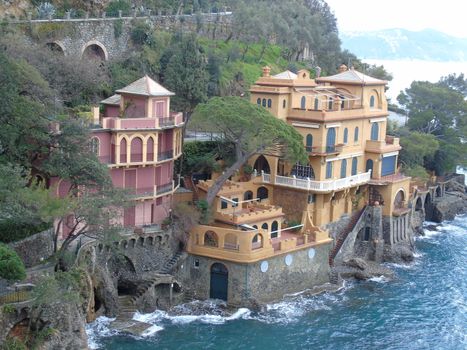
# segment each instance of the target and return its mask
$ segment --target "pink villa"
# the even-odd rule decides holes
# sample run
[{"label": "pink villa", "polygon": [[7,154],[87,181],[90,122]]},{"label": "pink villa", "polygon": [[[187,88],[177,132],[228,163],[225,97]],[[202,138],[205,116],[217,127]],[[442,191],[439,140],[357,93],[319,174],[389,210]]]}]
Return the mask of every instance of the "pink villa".
[{"label": "pink villa", "polygon": [[[120,223],[126,227],[140,226],[158,224],[169,215],[173,194],[180,182],[173,180],[174,161],[181,156],[182,148],[182,136],[183,114],[170,112],[170,96],[175,95],[147,76],[146,76],[117,91],[115,95],[101,101],[101,114],[99,107],[93,107],[93,122],[91,144],[92,149],[98,156],[101,162],[107,164],[114,187],[128,189],[133,195],[135,206],[125,209]],[[54,178],[50,183],[57,186],[57,195],[64,196],[68,192],[69,184]]]}]

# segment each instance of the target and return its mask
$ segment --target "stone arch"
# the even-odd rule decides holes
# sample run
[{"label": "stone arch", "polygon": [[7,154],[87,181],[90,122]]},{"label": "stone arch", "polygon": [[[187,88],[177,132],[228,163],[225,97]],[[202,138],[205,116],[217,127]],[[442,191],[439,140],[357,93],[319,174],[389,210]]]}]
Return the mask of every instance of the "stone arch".
[{"label": "stone arch", "polygon": [[154,161],[155,159],[154,154],[155,146],[155,142],[153,137],[151,136],[149,136],[146,143],[146,157],[147,161]]},{"label": "stone arch", "polygon": [[421,197],[418,197],[416,201],[415,210],[416,211],[422,211],[423,209],[423,203]]},{"label": "stone arch", "polygon": [[427,220],[431,220],[432,216],[432,198],[430,193],[427,193],[425,197],[424,203],[425,219]]},{"label": "stone arch", "polygon": [[224,242],[224,247],[225,249],[238,250],[238,239],[236,235],[232,233],[228,233],[225,235]]},{"label": "stone arch", "polygon": [[135,246],[136,241],[133,237],[133,239],[130,239],[130,248],[134,248]]},{"label": "stone arch", "polygon": [[260,200],[269,198],[268,197],[268,189],[266,187],[262,186],[258,188],[257,193],[257,198],[261,199]]},{"label": "stone arch", "polygon": [[157,238],[157,243],[160,245],[162,242],[162,236],[161,235],[157,235],[156,240]]},{"label": "stone arch", "polygon": [[271,225],[271,238],[276,238],[278,235],[279,225],[277,220],[274,220]]},{"label": "stone arch", "polygon": [[125,137],[120,140],[120,162],[122,163],[126,163],[128,159],[127,158],[127,145],[128,141]]},{"label": "stone arch", "polygon": [[435,192],[436,197],[441,197],[442,195],[442,191],[440,186],[437,186]]},{"label": "stone arch", "polygon": [[120,243],[121,248],[123,249],[127,249],[128,247],[128,241],[126,240],[122,240]]},{"label": "stone arch", "polygon": [[147,238],[148,244],[149,245],[151,246],[154,245],[154,240],[153,236],[150,236]]},{"label": "stone arch", "polygon": [[213,231],[206,231],[204,235],[204,244],[205,246],[218,247],[218,242],[219,242],[217,234]]},{"label": "stone arch", "polygon": [[143,237],[139,237],[137,243],[138,241],[138,246],[143,247],[144,245],[144,239]]},{"label": "stone arch", "polygon": [[255,169],[259,172],[261,173],[263,171],[268,174],[270,173],[270,168],[269,163],[266,158],[262,155],[260,155],[256,160],[253,167]]},{"label": "stone arch", "polygon": [[89,41],[82,47],[81,52],[81,59],[87,58],[90,59],[99,59],[103,61],[107,61],[109,58],[108,52],[106,48],[103,44],[96,40],[92,40],[90,41]]},{"label": "stone arch", "polygon": [[57,41],[53,41],[55,42],[50,42],[46,43],[46,47],[53,52],[61,55],[65,55],[65,49],[64,45],[61,42]]}]

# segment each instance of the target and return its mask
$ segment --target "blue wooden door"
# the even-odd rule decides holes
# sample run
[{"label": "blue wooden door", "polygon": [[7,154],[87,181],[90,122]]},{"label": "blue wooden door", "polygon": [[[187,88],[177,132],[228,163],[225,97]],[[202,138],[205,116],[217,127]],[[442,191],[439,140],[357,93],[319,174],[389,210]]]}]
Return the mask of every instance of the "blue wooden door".
[{"label": "blue wooden door", "polygon": [[336,132],[335,128],[329,128],[327,133],[326,146],[326,151],[329,152],[334,152],[335,148],[336,138]]},{"label": "blue wooden door", "polygon": [[394,156],[384,157],[382,163],[382,176],[390,175],[395,173],[396,158],[395,154]]},{"label": "blue wooden door", "polygon": [[228,271],[225,265],[218,263],[214,263],[211,267],[210,290],[210,298],[215,299],[219,299],[227,301],[228,287]]}]

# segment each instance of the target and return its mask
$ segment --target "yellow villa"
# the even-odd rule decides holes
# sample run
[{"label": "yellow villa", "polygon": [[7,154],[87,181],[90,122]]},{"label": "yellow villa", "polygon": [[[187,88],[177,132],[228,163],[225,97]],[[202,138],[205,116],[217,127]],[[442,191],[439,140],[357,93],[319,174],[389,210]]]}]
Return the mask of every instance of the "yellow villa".
[{"label": "yellow villa", "polygon": [[[191,278],[195,277],[198,297],[213,297],[226,300],[232,304],[245,304],[247,300],[267,301],[329,281],[330,265],[349,256],[357,246],[365,248],[363,253],[376,259],[385,244],[391,245],[408,238],[409,224],[407,202],[409,197],[410,179],[398,173],[397,160],[400,147],[398,138],[386,135],[388,111],[385,93],[386,81],[374,79],[342,64],[337,75],[312,79],[307,69],[296,73],[288,71],[272,76],[268,67],[263,67],[263,74],[251,88],[251,102],[266,108],[276,117],[291,125],[303,136],[304,146],[309,156],[308,164],[291,164],[282,159],[280,151],[255,155],[248,161],[254,170],[253,174],[239,174],[224,185],[216,198],[214,208],[214,224],[198,226],[192,231],[188,245]],[[206,195],[212,180],[198,183],[197,194],[201,198]]]}]

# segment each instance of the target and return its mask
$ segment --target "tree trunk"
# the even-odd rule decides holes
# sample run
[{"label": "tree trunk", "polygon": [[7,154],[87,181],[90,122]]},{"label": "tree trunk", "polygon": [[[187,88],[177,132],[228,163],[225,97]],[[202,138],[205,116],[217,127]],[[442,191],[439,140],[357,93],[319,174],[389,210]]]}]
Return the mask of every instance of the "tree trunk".
[{"label": "tree trunk", "polygon": [[206,199],[209,207],[211,207],[217,194],[221,189],[226,180],[234,174],[248,159],[250,155],[246,155],[241,157],[219,177],[215,180],[212,186],[208,190]]}]

